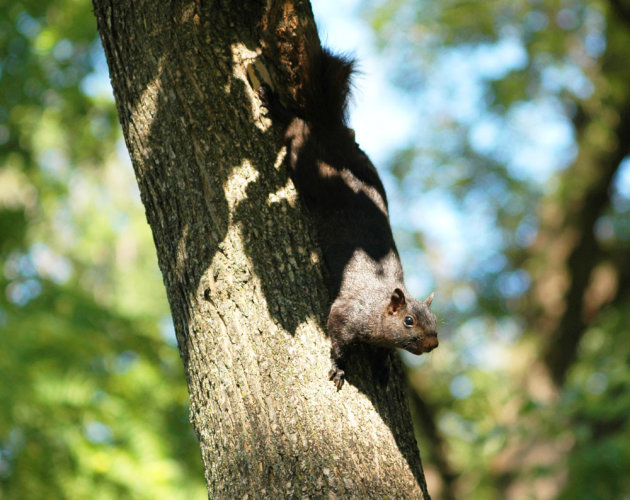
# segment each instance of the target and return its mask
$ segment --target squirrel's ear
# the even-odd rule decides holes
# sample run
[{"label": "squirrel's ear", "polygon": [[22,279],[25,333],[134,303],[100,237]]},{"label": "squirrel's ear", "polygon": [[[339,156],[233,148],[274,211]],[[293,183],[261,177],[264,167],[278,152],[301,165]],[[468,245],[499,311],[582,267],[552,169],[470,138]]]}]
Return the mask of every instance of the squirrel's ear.
[{"label": "squirrel's ear", "polygon": [[405,305],[405,298],[404,294],[402,290],[397,287],[392,293],[389,306],[389,310],[390,314],[396,314],[401,307]]},{"label": "squirrel's ear", "polygon": [[435,293],[436,292],[432,292],[427,298],[428,299],[425,299],[424,303],[427,307],[431,307],[430,306],[433,300]]}]

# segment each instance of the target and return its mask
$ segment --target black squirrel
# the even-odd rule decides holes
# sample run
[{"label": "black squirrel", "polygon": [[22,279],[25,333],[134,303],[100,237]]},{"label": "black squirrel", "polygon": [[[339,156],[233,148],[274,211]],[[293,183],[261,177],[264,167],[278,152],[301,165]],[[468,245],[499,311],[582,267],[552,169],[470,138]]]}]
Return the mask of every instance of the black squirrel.
[{"label": "black squirrel", "polygon": [[435,315],[429,310],[434,294],[423,301],[408,296],[403,280],[403,271],[392,234],[385,191],[376,169],[355,141],[354,132],[346,126],[346,111],[354,65],[354,61],[319,47],[309,53],[306,80],[298,100],[285,107],[267,84],[260,87],[258,92],[273,121],[283,126],[288,158],[295,187],[314,218],[319,241],[328,270],[328,286],[332,302],[327,325],[332,344],[332,365],[329,376],[339,390],[344,383],[343,357],[352,343],[361,342],[388,348],[398,347],[415,354],[429,352],[438,346]]}]

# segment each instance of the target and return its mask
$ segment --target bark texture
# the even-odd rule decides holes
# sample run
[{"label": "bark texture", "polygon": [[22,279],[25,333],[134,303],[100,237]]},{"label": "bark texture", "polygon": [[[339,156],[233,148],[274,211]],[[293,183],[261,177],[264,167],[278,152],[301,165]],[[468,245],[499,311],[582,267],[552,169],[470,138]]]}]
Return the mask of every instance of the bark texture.
[{"label": "bark texture", "polygon": [[189,386],[192,423],[199,439],[210,498],[429,498],[411,424],[400,362],[391,356],[388,382],[374,381],[363,351],[356,354],[348,366],[353,375],[340,393],[326,378],[329,365],[329,342],[322,328],[327,314],[327,298],[311,227],[283,165],[279,134],[263,115],[254,90],[260,79],[281,80],[290,93],[299,87],[299,65],[303,36],[316,37],[309,2],[199,1],[156,2],[125,0],[94,0],[95,12],[109,67],[120,119],[156,245]]}]

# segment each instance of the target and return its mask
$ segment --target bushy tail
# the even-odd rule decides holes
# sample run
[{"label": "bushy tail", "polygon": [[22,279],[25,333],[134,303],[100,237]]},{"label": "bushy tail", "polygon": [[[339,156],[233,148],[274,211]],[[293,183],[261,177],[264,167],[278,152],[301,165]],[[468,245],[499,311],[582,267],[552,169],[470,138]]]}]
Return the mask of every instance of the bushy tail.
[{"label": "bushy tail", "polygon": [[336,127],[345,123],[348,100],[351,88],[351,78],[355,70],[355,61],[348,57],[334,54],[326,49],[318,47],[317,51],[312,51],[309,58],[306,79],[298,104],[304,119],[316,125]]}]

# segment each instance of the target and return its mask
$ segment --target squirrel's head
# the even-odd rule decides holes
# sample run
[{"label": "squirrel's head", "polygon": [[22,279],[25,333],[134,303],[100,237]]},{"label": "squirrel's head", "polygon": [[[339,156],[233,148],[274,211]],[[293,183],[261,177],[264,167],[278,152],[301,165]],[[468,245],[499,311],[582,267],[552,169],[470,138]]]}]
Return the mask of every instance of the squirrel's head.
[{"label": "squirrel's head", "polygon": [[400,288],[396,288],[391,295],[390,300],[386,308],[384,326],[387,331],[393,338],[395,346],[406,350],[414,354],[421,354],[435,349],[438,345],[436,322],[435,316],[429,309],[435,293],[430,294],[423,302],[413,298],[406,299],[404,293]]}]

